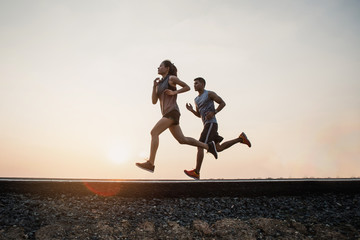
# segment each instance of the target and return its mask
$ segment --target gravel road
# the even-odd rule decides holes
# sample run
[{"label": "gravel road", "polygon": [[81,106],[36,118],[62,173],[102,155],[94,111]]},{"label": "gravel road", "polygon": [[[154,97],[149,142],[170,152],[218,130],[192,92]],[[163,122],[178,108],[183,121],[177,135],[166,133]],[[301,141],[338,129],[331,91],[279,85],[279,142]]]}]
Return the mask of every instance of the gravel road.
[{"label": "gravel road", "polygon": [[327,239],[360,239],[360,194],[320,194],[300,196],[258,197],[224,197],[202,198],[126,198],[117,196],[105,197],[94,195],[78,195],[71,193],[54,194],[14,193],[1,193],[0,200],[0,239],[102,239]]}]

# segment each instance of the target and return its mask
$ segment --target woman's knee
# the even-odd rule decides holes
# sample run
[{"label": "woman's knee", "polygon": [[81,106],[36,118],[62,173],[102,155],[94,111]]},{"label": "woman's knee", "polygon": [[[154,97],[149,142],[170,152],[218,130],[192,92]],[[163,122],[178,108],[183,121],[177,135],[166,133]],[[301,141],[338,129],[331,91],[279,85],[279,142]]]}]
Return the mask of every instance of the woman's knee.
[{"label": "woman's knee", "polygon": [[160,135],[159,131],[155,128],[153,128],[150,133],[151,135],[151,137],[158,137]]}]

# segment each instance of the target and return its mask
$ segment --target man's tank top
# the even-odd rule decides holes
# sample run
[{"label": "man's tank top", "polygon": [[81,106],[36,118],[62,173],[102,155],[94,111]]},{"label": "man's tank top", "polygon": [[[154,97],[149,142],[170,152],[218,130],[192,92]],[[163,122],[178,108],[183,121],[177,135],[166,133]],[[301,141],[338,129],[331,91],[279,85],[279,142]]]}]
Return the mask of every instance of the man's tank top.
[{"label": "man's tank top", "polygon": [[174,87],[169,84],[169,80],[170,76],[168,75],[159,82],[157,91],[157,95],[160,101],[160,106],[162,114],[163,115],[164,115],[174,110],[178,111],[180,114],[180,111],[176,101],[177,99],[177,95],[168,95],[163,92],[167,89],[169,89],[175,91],[176,91],[176,87]]},{"label": "man's tank top", "polygon": [[209,98],[207,89],[206,91],[205,89],[204,92],[200,95],[195,98],[195,102],[200,114],[204,125],[207,123],[217,123],[215,116],[211,119],[207,120],[206,118],[206,114],[209,112],[215,112],[215,110],[214,101]]}]

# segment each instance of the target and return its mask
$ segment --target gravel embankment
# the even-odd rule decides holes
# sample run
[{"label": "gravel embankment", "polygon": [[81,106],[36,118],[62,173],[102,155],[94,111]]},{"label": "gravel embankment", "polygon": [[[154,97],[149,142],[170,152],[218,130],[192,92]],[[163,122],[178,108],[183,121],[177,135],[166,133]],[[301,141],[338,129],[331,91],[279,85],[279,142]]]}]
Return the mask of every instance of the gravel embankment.
[{"label": "gravel embankment", "polygon": [[95,195],[79,196],[71,193],[42,195],[36,194],[0,193],[0,239],[148,239],[327,239],[360,239],[360,194],[324,194],[301,196],[256,197],[249,198],[235,197],[200,198],[164,198],[158,199],[126,198],[117,196],[111,197],[103,197]]}]

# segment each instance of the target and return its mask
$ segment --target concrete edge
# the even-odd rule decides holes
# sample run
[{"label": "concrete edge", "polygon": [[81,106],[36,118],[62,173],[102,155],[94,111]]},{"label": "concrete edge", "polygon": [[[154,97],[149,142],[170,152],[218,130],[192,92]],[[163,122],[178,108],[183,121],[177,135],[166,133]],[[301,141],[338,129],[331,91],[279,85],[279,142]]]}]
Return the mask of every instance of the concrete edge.
[{"label": "concrete edge", "polygon": [[153,198],[207,197],[243,197],[296,195],[317,194],[333,193],[340,194],[360,194],[360,179],[263,179],[247,180],[243,179],[235,180],[203,180],[199,181],[183,180],[109,180],[83,179],[22,179],[0,178],[0,193],[7,193],[30,194],[39,194],[45,196],[49,195],[64,194],[87,195],[96,194],[102,196],[109,196]]}]

